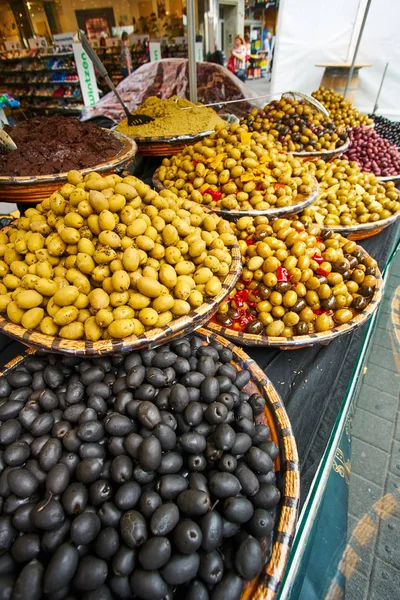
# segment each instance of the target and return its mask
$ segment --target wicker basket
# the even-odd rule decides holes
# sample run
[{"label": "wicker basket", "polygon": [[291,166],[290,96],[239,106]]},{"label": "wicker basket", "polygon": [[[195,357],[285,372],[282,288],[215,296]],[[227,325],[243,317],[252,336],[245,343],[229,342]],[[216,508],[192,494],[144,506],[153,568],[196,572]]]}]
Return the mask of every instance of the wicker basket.
[{"label": "wicker basket", "polygon": [[[37,203],[48,197],[55,191],[59,189],[67,180],[68,172],[49,175],[27,176],[0,176],[0,201],[16,203]],[[137,146],[134,140],[120,133],[103,130],[109,135],[117,138],[123,143],[123,147],[117,155],[92,167],[78,171],[84,175],[91,172],[96,172],[104,174],[109,174],[122,167],[132,160],[137,152]]]},{"label": "wicker basket", "polygon": [[[301,335],[289,337],[275,337],[271,336],[250,334],[225,327],[212,320],[206,325],[210,330],[223,336],[242,346],[262,346],[277,347],[282,350],[291,349],[298,349],[319,344],[326,345],[336,338],[351,332],[364,324],[377,309],[382,298],[384,283],[380,272],[378,268],[377,277],[377,286],[373,297],[369,305],[362,312],[357,314],[347,323],[335,327],[327,331],[305,335]],[[361,247],[357,246],[358,250],[362,251],[364,255],[369,256],[367,252]]]},{"label": "wicker basket", "polygon": [[[233,364],[237,370],[247,369],[251,375],[251,380],[244,389],[249,393],[260,393],[266,400],[265,414],[258,418],[262,422],[267,423],[271,431],[272,440],[279,446],[279,454],[275,462],[275,469],[277,476],[277,484],[281,493],[281,500],[277,510],[277,515],[272,542],[272,554],[259,578],[247,584],[242,596],[242,600],[250,598],[260,600],[274,600],[280,585],[282,581],[295,531],[300,494],[300,480],[298,454],[294,435],[283,403],[276,389],[268,378],[252,359],[242,350],[225,339],[206,329],[201,328],[195,333],[204,339],[204,345],[211,339],[230,349],[233,354]],[[35,351],[29,348],[23,356],[17,356],[0,371],[0,375],[6,375],[24,360],[29,355]],[[263,546],[270,549],[271,540],[265,539]]]},{"label": "wicker basket", "polygon": [[239,277],[241,270],[241,256],[238,244],[232,246],[232,261],[229,272],[223,282],[221,291],[214,298],[206,300],[203,304],[186,315],[173,320],[167,325],[163,327],[149,330],[138,336],[132,335],[120,340],[101,340],[94,342],[83,340],[69,340],[58,337],[54,337],[32,330],[28,330],[17,324],[10,322],[4,315],[0,315],[0,331],[26,345],[51,352],[83,356],[117,355],[144,348],[158,346],[179,336],[187,335],[206,323],[217,310],[219,305],[233,289]]},{"label": "wicker basket", "polygon": [[379,221],[362,224],[359,224],[351,226],[343,226],[339,225],[329,226],[323,225],[323,229],[330,230],[337,232],[351,240],[362,240],[377,235],[386,228],[395,223],[400,217],[400,209],[390,217],[386,219],[379,220]]},{"label": "wicker basket", "polygon": [[[287,206],[262,210],[238,210],[218,209],[214,204],[211,210],[223,218],[230,221],[235,221],[244,216],[249,216],[253,217],[262,216],[266,216],[270,218],[289,216],[300,212],[309,206],[318,198],[319,192],[319,186],[317,181],[314,177],[315,188],[312,194],[305,198],[301,195],[299,195],[300,201],[294,204]],[[159,168],[154,172],[153,179],[153,186],[158,191],[165,189],[158,176]]]}]

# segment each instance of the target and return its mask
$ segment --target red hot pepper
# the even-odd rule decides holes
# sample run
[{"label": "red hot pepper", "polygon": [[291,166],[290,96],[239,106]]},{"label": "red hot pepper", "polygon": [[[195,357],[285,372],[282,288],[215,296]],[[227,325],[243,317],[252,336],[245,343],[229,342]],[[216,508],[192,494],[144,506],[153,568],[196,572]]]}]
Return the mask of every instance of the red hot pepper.
[{"label": "red hot pepper", "polygon": [[321,237],[316,237],[316,241],[319,243],[322,243],[323,241]]},{"label": "red hot pepper", "polygon": [[198,163],[199,162],[195,160],[192,161],[194,165],[195,167]]},{"label": "red hot pepper", "polygon": [[273,186],[275,189],[278,188],[285,188],[285,184],[283,184],[275,182],[273,185]]},{"label": "red hot pepper", "polygon": [[327,277],[329,274],[329,272],[321,268],[319,268],[316,270],[316,274],[320,275],[321,276]]},{"label": "red hot pepper", "polygon": [[329,310],[319,309],[314,309],[313,312],[315,314],[318,316],[324,313],[329,313]]},{"label": "red hot pepper", "polygon": [[245,240],[247,246],[253,245],[254,243],[254,239],[252,238]]},{"label": "red hot pepper", "polygon": [[316,254],[313,254],[315,255],[311,258],[320,265],[321,264],[324,262],[324,258],[320,255]]},{"label": "red hot pepper", "polygon": [[287,269],[283,267],[278,267],[277,270],[277,278],[278,282],[288,282],[292,280],[293,276],[294,275],[290,275]]},{"label": "red hot pepper", "polygon": [[247,324],[252,322],[255,318],[251,313],[240,318],[239,322],[240,326],[244,328]]},{"label": "red hot pepper", "polygon": [[244,302],[246,302],[248,298],[249,293],[247,289],[243,289],[245,290],[238,291],[233,298],[236,304],[239,308],[244,305]]}]

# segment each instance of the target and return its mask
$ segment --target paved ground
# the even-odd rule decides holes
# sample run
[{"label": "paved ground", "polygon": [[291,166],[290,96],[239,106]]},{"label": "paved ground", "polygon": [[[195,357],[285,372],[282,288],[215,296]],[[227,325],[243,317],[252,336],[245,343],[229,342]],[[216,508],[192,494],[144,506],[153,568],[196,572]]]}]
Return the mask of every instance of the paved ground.
[{"label": "paved ground", "polygon": [[400,598],[400,398],[400,350],[394,339],[391,315],[391,303],[395,289],[400,285],[400,252],[392,264],[385,294],[378,317],[378,321],[361,387],[357,398],[353,424],[352,465],[350,484],[348,527],[350,545],[355,552],[354,559],[355,568],[346,583],[346,600],[394,600]]}]

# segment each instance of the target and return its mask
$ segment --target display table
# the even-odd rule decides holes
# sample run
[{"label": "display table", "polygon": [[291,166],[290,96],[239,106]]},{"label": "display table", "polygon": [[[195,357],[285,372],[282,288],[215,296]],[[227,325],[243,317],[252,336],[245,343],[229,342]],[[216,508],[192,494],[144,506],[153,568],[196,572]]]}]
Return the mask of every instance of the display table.
[{"label": "display table", "polygon": [[[324,73],[320,85],[326,88],[331,88],[340,93],[344,93],[349,72],[351,67],[351,63],[321,63],[314,66],[325,68]],[[353,73],[348,90],[347,98],[353,102],[354,102],[359,80],[359,70],[364,67],[371,67],[373,64],[361,63],[357,63],[354,67]]]},{"label": "display table", "polygon": [[[245,348],[248,353],[268,375],[283,399],[296,437],[301,467],[302,489],[300,520],[288,566],[285,586],[281,587],[280,598],[298,598],[287,590],[300,588],[304,573],[301,568],[301,561],[305,557],[313,523],[322,499],[335,453],[339,442],[354,391],[362,366],[374,321],[358,330],[334,341],[327,346],[318,346],[292,351],[269,350],[265,348]],[[366,250],[378,260],[380,268],[384,271],[389,263],[399,237],[399,226],[392,226],[375,237],[361,242]],[[4,365],[14,357],[24,351],[24,346],[4,336],[0,336],[0,366]]]}]

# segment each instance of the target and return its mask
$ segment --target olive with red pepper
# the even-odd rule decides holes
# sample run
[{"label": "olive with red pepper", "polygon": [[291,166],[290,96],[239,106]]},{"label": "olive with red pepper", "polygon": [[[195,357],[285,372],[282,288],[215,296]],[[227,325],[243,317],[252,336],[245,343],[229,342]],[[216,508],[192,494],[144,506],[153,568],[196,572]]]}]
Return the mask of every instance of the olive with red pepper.
[{"label": "olive with red pepper", "polygon": [[340,324],[348,323],[358,312],[362,312],[372,300],[377,284],[377,263],[356,245],[339,234],[313,226],[306,229],[300,221],[281,218],[268,221],[267,217],[243,217],[230,226],[238,238],[244,264],[242,275],[234,290],[214,317],[218,324],[249,334],[279,337],[288,337],[328,331]]}]

